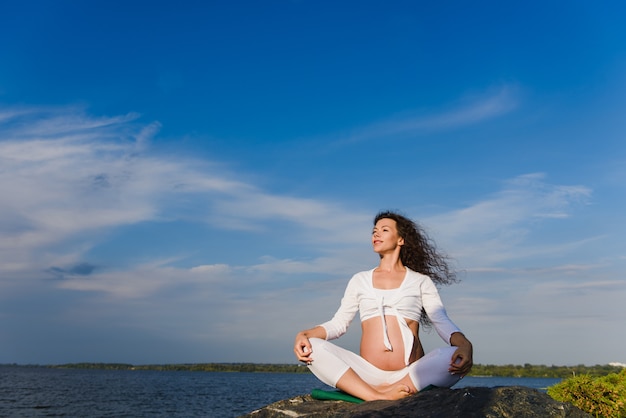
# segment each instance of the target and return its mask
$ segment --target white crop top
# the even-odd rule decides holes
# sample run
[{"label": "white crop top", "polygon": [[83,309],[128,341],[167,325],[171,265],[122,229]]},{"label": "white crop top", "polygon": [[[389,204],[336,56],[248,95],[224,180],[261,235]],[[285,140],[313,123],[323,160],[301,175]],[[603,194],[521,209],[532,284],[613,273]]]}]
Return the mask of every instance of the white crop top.
[{"label": "white crop top", "polygon": [[406,275],[400,286],[395,289],[378,289],[373,287],[373,273],[374,269],[357,273],[352,277],[347,286],[339,308],[331,320],[320,325],[325,329],[328,340],[336,339],[345,333],[358,310],[360,314],[361,323],[376,316],[381,317],[383,328],[383,340],[387,349],[393,351],[388,337],[385,315],[392,315],[396,317],[400,326],[404,344],[405,353],[405,362],[407,366],[413,343],[413,335],[406,322],[405,318],[418,321],[423,307],[438,334],[446,343],[450,345],[450,337],[455,332],[460,332],[459,328],[449,319],[442,303],[436,287],[429,277],[406,268]]}]

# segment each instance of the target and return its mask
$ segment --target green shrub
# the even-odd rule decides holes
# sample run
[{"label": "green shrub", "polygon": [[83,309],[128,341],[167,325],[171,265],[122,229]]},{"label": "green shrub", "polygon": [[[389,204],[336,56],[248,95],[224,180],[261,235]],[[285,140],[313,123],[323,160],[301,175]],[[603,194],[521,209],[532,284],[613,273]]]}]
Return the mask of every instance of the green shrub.
[{"label": "green shrub", "polygon": [[586,412],[596,417],[611,418],[615,418],[626,417],[626,368],[619,373],[612,373],[605,376],[594,378],[588,375],[581,375],[572,377],[548,388],[547,392],[549,396],[558,401],[571,403]]}]

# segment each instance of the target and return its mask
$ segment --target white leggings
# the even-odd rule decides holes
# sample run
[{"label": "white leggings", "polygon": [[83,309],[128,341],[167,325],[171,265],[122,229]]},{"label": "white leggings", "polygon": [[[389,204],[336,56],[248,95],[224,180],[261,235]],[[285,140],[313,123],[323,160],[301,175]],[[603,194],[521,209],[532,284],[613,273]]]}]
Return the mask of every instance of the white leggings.
[{"label": "white leggings", "polygon": [[367,383],[373,386],[398,382],[408,374],[415,387],[419,391],[430,385],[441,387],[451,387],[459,381],[460,375],[451,375],[448,370],[452,356],[457,347],[451,346],[435,349],[405,368],[395,371],[388,371],[379,369],[357,354],[336,345],[323,339],[311,338],[312,352],[311,357],[313,361],[308,367],[318,379],[330,386],[335,387],[338,381],[348,369],[352,369],[362,379]]}]

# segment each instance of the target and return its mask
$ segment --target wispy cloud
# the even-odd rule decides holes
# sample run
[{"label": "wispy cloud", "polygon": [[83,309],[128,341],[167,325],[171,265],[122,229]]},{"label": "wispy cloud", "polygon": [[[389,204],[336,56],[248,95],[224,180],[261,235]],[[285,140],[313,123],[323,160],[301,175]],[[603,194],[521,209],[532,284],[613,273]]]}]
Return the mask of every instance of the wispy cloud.
[{"label": "wispy cloud", "polygon": [[493,89],[482,95],[473,95],[462,100],[450,108],[434,114],[410,114],[385,120],[355,129],[342,135],[342,139],[338,142],[343,144],[359,142],[376,139],[387,139],[406,138],[436,131],[451,130],[487,121],[499,117],[512,111],[518,106],[519,98],[519,90],[517,86],[511,85],[504,85]]},{"label": "wispy cloud", "polygon": [[56,138],[62,137],[67,138],[82,137],[83,139],[96,137],[103,138],[109,132],[113,138],[122,139],[120,127],[138,119],[140,114],[132,112],[127,114],[110,117],[105,116],[97,117],[87,115],[82,107],[75,107],[22,107],[7,109],[0,109],[0,123],[2,123],[2,133],[4,137],[9,137],[13,139],[26,139],[31,140],[35,139]]},{"label": "wispy cloud", "polygon": [[[65,297],[72,295],[72,303],[62,307],[63,325],[70,324],[82,330],[113,319],[128,327],[159,336],[164,331],[186,340],[214,346],[216,336],[230,344],[246,343],[245,338],[268,339],[264,324],[279,324],[272,332],[276,341],[291,340],[293,330],[325,320],[337,306],[347,278],[359,268],[373,261],[366,248],[372,214],[342,206],[341,202],[267,192],[257,185],[243,180],[221,165],[187,156],[162,155],[151,149],[150,142],[161,126],[157,123],[140,123],[136,117],[93,118],[77,108],[4,112],[0,124],[0,192],[3,197],[0,207],[0,285],[6,299],[11,284],[58,290]],[[531,255],[566,254],[602,238],[582,236],[575,240],[556,237],[547,245],[534,237],[539,226],[571,222],[579,206],[588,204],[593,193],[587,186],[551,184],[545,174],[531,173],[504,181],[500,190],[486,196],[478,196],[472,205],[456,207],[419,220],[472,277],[464,287],[446,289],[446,296],[469,323],[492,324],[497,316],[526,315],[532,301],[550,302],[548,296],[569,293],[578,300],[595,299],[611,289],[623,293],[623,282],[610,277],[592,283],[588,273],[604,266],[552,261],[546,265],[521,267],[517,261]],[[307,242],[308,257],[278,257],[269,252],[266,257],[242,259],[234,263],[203,263],[183,268],[179,258],[148,259],[122,266],[97,266],[84,259],[87,252],[117,228],[157,220],[164,223],[182,220],[208,225],[214,231],[230,229],[246,232],[268,231],[270,237],[278,219],[297,242]],[[492,279],[487,290],[479,286],[481,276]],[[16,122],[30,120],[37,129]],[[228,318],[227,324],[205,318]],[[551,310],[566,309],[564,301]],[[573,288],[564,278],[575,277]],[[457,115],[457,121],[473,119]],[[510,289],[524,289],[512,295]]]},{"label": "wispy cloud", "polygon": [[449,250],[464,261],[469,268],[487,267],[492,268],[496,265],[529,256],[562,250],[586,243],[591,238],[585,237],[576,242],[569,241],[553,242],[548,245],[541,245],[528,238],[538,222],[568,218],[577,205],[583,205],[589,202],[592,192],[590,188],[580,185],[554,185],[545,181],[545,173],[534,173],[520,176],[505,182],[503,189],[496,193],[461,209],[454,209],[425,219],[425,223],[432,226],[441,240],[447,243]]},{"label": "wispy cloud", "polygon": [[[371,214],[347,209],[335,202],[268,193],[253,184],[240,180],[226,170],[215,170],[210,162],[184,157],[160,156],[149,149],[150,138],[158,132],[159,123],[140,124],[134,117],[92,118],[78,108],[41,111],[37,109],[2,112],[4,123],[0,125],[0,158],[3,169],[0,173],[0,193],[7,198],[0,207],[0,248],[4,257],[0,267],[4,272],[43,271],[54,267],[66,272],[83,262],[82,255],[101,240],[104,231],[152,220],[174,222],[186,217],[223,229],[261,230],[276,220],[293,224],[292,233],[307,236],[310,242],[332,244],[335,254],[344,254],[348,247],[366,240]],[[507,181],[501,191],[468,207],[448,211],[423,220],[426,225],[437,231],[436,239],[468,268],[494,268],[498,264],[527,255],[531,248],[521,249],[535,221],[568,218],[573,205],[587,202],[592,192],[587,187],[550,185],[543,174],[527,174]],[[321,256],[311,261],[267,259],[247,267],[259,272],[323,272],[324,266],[345,269],[346,265],[338,262],[342,257]],[[142,272],[149,268],[144,266],[136,271],[135,290],[107,273],[97,272],[89,278],[75,276],[64,285],[77,289],[108,290],[119,295],[140,293]],[[164,267],[151,264],[154,279],[144,289],[159,288],[156,271]],[[550,245],[550,249],[575,245],[584,243],[563,242]],[[448,115],[449,120],[471,120],[470,116]],[[496,114],[494,110],[473,110],[478,115]],[[539,246],[531,251],[546,252],[546,248]],[[97,276],[103,284],[91,281]],[[499,108],[492,104],[484,109]],[[42,130],[47,138],[40,139]]]},{"label": "wispy cloud", "polygon": [[210,224],[215,228],[260,229],[266,222],[278,220],[289,222],[296,228],[328,240],[351,241],[356,237],[348,232],[367,217],[343,210],[336,204],[305,198],[268,193],[253,184],[240,180],[222,167],[218,170],[211,161],[201,161],[190,157],[163,155],[151,152],[149,145],[151,138],[158,133],[159,123],[138,124],[136,115],[95,119],[78,108],[43,109],[35,108],[16,111],[3,110],[0,126],[0,195],[4,196],[0,209],[0,270],[16,274],[21,271],[46,270],[52,266],[63,269],[82,263],[81,256],[105,236],[104,232],[127,225],[156,220],[174,222],[183,219]]}]

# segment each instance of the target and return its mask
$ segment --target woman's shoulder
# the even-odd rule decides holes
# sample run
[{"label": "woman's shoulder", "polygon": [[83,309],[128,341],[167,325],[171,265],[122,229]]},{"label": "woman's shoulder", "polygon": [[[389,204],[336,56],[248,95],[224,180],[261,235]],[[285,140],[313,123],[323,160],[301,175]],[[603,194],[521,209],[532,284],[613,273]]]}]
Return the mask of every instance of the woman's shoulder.
[{"label": "woman's shoulder", "polygon": [[416,284],[420,284],[426,281],[432,281],[429,276],[426,275],[415,271],[407,267],[405,267],[407,271],[406,278],[406,280],[410,283]]},{"label": "woman's shoulder", "polygon": [[371,280],[373,274],[374,268],[371,269],[362,271],[356,273],[352,276],[352,280]]},{"label": "woman's shoulder", "polygon": [[372,276],[374,269],[369,269],[371,270],[365,270],[354,274],[350,280],[350,283],[357,284],[361,286],[370,286],[372,282]]}]

